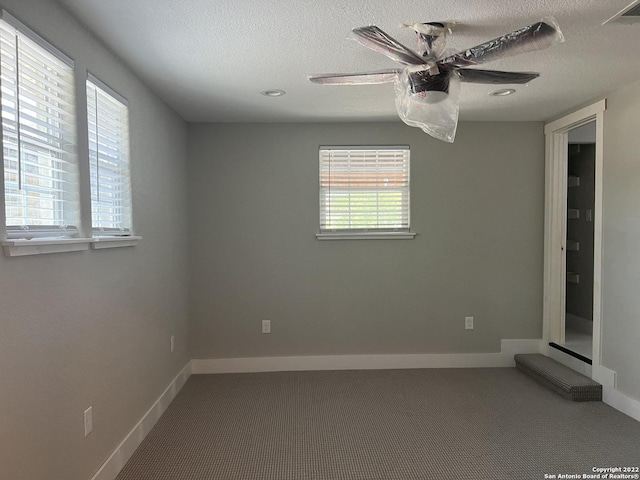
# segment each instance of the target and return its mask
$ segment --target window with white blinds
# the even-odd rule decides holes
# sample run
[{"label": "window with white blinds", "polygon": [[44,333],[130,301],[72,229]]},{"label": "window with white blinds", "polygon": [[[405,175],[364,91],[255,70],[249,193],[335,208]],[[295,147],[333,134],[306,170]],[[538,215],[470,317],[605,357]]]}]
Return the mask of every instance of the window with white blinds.
[{"label": "window with white blinds", "polygon": [[129,155],[129,123],[127,101],[90,75],[87,84],[87,97],[91,190],[92,224],[94,235],[130,235],[132,226],[132,212]]},{"label": "window with white blinds", "polygon": [[408,147],[320,147],[320,232],[408,232],[410,225],[410,152]]},{"label": "window with white blinds", "polygon": [[76,146],[76,124],[73,62],[4,11],[0,23],[0,57],[5,206],[7,233],[8,238],[59,237],[76,235],[79,222],[79,203]]}]

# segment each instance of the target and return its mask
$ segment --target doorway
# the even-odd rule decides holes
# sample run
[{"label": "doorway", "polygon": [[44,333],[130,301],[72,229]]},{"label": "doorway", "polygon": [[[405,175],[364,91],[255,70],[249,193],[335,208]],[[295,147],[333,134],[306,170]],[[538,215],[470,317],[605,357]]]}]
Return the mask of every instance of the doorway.
[{"label": "doorway", "polygon": [[594,243],[595,175],[596,121],[592,121],[584,125],[572,129],[568,131],[567,197],[567,214],[565,248],[566,287],[565,292],[565,317],[564,342],[560,344],[565,352],[591,365],[593,345],[593,335]]},{"label": "doorway", "polygon": [[593,376],[600,365],[601,315],[602,195],[602,147],[605,100],[546,125],[545,214],[543,352],[588,376]]}]

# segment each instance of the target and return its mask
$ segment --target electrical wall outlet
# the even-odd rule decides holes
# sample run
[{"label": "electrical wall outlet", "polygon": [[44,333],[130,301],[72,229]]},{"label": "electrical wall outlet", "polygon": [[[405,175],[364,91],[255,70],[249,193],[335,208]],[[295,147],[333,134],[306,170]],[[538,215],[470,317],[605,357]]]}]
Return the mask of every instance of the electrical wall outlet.
[{"label": "electrical wall outlet", "polygon": [[270,334],[271,332],[271,324],[270,320],[262,320],[262,333],[265,334]]},{"label": "electrical wall outlet", "polygon": [[175,337],[173,334],[170,339],[170,349],[171,353],[173,353],[175,348]]},{"label": "electrical wall outlet", "polygon": [[84,433],[85,437],[89,435],[92,431],[93,426],[92,421],[92,408],[90,405],[84,412]]},{"label": "electrical wall outlet", "polygon": [[465,317],[465,329],[468,330],[473,330],[474,328],[474,317],[468,316],[469,317]]}]

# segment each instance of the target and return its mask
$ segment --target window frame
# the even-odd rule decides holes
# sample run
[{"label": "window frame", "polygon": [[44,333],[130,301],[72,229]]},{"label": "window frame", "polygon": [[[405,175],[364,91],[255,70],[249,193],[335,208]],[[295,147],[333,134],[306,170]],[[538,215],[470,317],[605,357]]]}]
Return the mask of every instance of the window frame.
[{"label": "window frame", "polygon": [[[88,159],[90,175],[91,215],[91,232],[94,239],[118,238],[123,237],[129,238],[133,236],[133,201],[132,190],[131,167],[130,123],[129,104],[128,100],[101,80],[88,71],[85,86],[85,92],[87,100],[87,113],[86,117],[87,123]],[[127,198],[128,204],[123,208],[126,208],[129,221],[129,225],[125,228],[120,230],[111,228],[105,230],[93,225],[95,221],[93,195],[94,193],[91,187],[92,167],[90,136],[89,119],[90,115],[88,101],[88,83],[93,84],[93,87],[98,89],[126,108],[126,113],[127,121],[126,125],[127,131],[126,143],[127,185]],[[98,167],[100,159],[96,151],[96,160]],[[96,121],[97,123],[98,109],[99,105],[96,104]],[[99,168],[96,166],[96,174],[99,179]],[[103,243],[101,248],[106,248]]]},{"label": "window frame", "polygon": [[[17,30],[25,37],[72,68],[72,79],[74,91],[73,100],[73,110],[75,135],[73,147],[77,172],[75,176],[77,200],[78,220],[72,235],[59,236],[50,230],[33,228],[32,235],[15,238],[15,234],[9,238],[10,229],[7,225],[4,165],[4,152],[1,158],[3,167],[0,171],[0,240],[5,256],[20,256],[55,253],[94,250],[109,248],[135,246],[142,237],[134,234],[131,162],[131,123],[129,119],[129,177],[131,224],[128,234],[123,236],[93,236],[92,228],[91,195],[89,160],[87,94],[86,82],[91,74],[83,67],[79,68],[74,60],[13,16],[0,6],[0,18]],[[99,88],[108,87],[105,91],[118,100],[124,97],[94,77]],[[2,126],[0,121],[0,143],[4,149]]]},{"label": "window frame", "polygon": [[[332,145],[321,145],[318,151],[319,173],[318,190],[319,224],[319,233],[315,234],[318,240],[354,240],[413,239],[417,234],[411,231],[410,198],[410,156],[411,150],[409,145],[352,145],[348,146]],[[407,153],[407,169],[406,173],[407,177],[407,226],[406,228],[336,229],[322,229],[323,192],[322,187],[323,162],[322,157],[322,152],[329,150],[364,151],[395,150],[405,150]]]},{"label": "window frame", "polygon": [[[7,196],[5,180],[6,159],[4,153],[4,114],[0,126],[3,153],[2,157],[2,208],[3,238],[17,241],[26,239],[55,238],[60,240],[78,238],[81,234],[81,212],[79,166],[79,155],[77,151],[78,125],[77,86],[75,80],[75,62],[70,58],[10,14],[3,8],[0,12],[0,20],[17,32],[17,39],[27,40],[50,56],[55,58],[55,61],[66,66],[69,70],[69,83],[72,102],[68,112],[71,116],[68,128],[60,138],[61,142],[72,141],[72,148],[58,160],[64,167],[61,178],[47,177],[51,182],[59,181],[66,176],[71,176],[66,181],[71,180],[75,183],[71,188],[59,190],[53,188],[49,191],[59,194],[54,202],[69,202],[74,218],[70,218],[68,209],[62,210],[63,224],[7,225]],[[16,125],[18,149],[18,173],[29,164],[28,159],[21,159],[29,153],[20,154],[22,141],[20,131],[27,127],[20,119],[21,108],[19,98],[16,98]],[[18,59],[16,56],[15,93],[21,96],[23,88],[32,89],[36,85],[22,82],[18,72]],[[15,46],[16,53],[33,50],[32,46],[26,45],[19,51],[20,46],[17,42]],[[63,97],[51,96],[52,101]],[[46,103],[48,109],[55,108]],[[28,201],[29,197],[18,197]]]}]

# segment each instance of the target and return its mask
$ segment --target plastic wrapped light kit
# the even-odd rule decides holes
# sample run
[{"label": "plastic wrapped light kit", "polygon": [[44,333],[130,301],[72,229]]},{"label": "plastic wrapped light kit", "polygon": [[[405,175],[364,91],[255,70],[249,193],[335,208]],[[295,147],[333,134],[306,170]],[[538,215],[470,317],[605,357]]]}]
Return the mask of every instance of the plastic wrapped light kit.
[{"label": "plastic wrapped light kit", "polygon": [[459,107],[460,78],[455,70],[449,71],[442,71],[436,75],[430,75],[428,66],[407,66],[395,81],[396,101],[396,108],[399,116],[407,125],[419,128],[429,135],[446,142],[450,143],[454,141],[458,123]]}]

